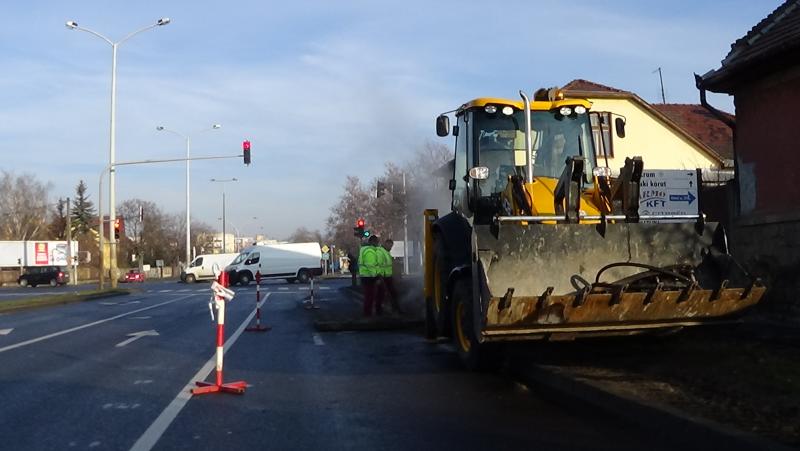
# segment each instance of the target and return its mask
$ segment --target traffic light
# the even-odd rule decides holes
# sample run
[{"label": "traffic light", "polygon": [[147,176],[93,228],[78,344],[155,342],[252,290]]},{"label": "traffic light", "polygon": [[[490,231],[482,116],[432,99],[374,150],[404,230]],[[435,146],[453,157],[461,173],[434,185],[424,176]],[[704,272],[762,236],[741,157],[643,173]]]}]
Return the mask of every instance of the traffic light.
[{"label": "traffic light", "polygon": [[114,224],[114,235],[116,240],[120,239],[121,223],[121,218],[116,218]]},{"label": "traffic light", "polygon": [[386,189],[386,185],[384,182],[378,181],[377,184],[376,193],[376,197],[379,198],[384,194]]},{"label": "traffic light", "polygon": [[251,162],[251,144],[249,140],[244,140],[242,145],[243,149],[243,160],[245,165],[249,165]]},{"label": "traffic light", "polygon": [[365,233],[364,228],[365,226],[365,222],[363,218],[359,218],[356,222],[356,226],[354,228],[354,236],[359,237],[363,237]]}]

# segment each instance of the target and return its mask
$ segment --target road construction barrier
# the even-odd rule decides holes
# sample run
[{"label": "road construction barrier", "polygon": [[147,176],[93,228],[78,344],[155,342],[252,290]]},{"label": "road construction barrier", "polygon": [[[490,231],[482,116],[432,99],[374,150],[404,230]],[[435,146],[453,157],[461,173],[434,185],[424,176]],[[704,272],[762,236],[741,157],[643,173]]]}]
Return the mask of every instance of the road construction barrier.
[{"label": "road construction barrier", "polygon": [[311,276],[310,281],[310,297],[305,306],[306,309],[317,309],[321,308],[319,306],[315,304],[315,289],[314,278],[315,277]]},{"label": "road construction barrier", "polygon": [[[228,276],[226,272],[222,271],[218,273],[218,279],[212,283],[211,288],[213,293],[212,298],[216,313],[217,326],[216,331],[216,375],[215,382],[211,383],[203,381],[196,382],[197,387],[191,390],[191,394],[201,394],[217,392],[223,392],[239,394],[243,394],[247,384],[243,381],[239,381],[225,384],[223,380],[224,331],[225,309],[225,303],[232,300],[235,295],[234,291],[228,289]],[[214,315],[212,310],[212,320]]]},{"label": "road construction barrier", "polygon": [[261,298],[260,291],[261,275],[260,270],[255,274],[256,284],[256,306],[255,325],[246,328],[245,331],[253,331],[262,332],[271,330],[272,326],[261,325]]}]

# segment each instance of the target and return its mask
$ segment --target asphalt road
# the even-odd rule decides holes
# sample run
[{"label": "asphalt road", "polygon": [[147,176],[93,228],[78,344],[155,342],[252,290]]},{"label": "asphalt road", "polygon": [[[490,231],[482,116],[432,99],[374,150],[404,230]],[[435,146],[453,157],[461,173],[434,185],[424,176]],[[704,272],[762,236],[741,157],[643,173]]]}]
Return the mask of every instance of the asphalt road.
[{"label": "asphalt road", "polygon": [[[224,368],[225,381],[244,380],[249,384],[244,395],[222,394],[190,395],[188,391],[197,379],[214,380],[214,326],[208,313],[208,284],[145,286],[140,294],[0,316],[0,352],[0,449],[27,450],[108,449],[112,450],[235,449],[592,449],[673,449],[667,444],[628,424],[584,408],[560,404],[501,375],[463,372],[455,354],[445,346],[428,344],[415,332],[320,333],[312,329],[313,312],[302,307],[309,287],[273,282],[265,284],[264,322],[274,327],[270,332],[243,332],[255,312],[255,286],[236,287],[237,296],[227,305],[226,332],[228,344]],[[315,298],[323,310],[351,306],[355,301],[339,290],[346,280],[321,281]]]},{"label": "asphalt road", "polygon": [[[22,299],[28,297],[54,295],[93,290],[99,288],[96,283],[83,283],[76,285],[61,285],[54,287],[47,285],[39,285],[35,287],[30,286],[22,287],[16,285],[0,287],[0,302],[7,300]],[[174,279],[166,280],[149,280],[144,282],[126,283],[118,283],[119,288],[130,288],[143,290],[154,289],[174,289],[180,285],[185,286],[189,286],[178,282]],[[208,287],[208,284],[198,283],[197,287]]]}]

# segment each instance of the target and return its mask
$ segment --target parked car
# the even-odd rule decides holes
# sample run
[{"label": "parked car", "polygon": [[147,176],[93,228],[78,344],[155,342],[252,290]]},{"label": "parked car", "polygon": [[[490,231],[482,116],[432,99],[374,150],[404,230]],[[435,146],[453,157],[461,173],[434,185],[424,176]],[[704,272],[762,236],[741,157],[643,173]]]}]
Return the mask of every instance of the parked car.
[{"label": "parked car", "polygon": [[124,282],[145,282],[145,274],[141,272],[137,269],[131,269],[125,274],[124,278]]},{"label": "parked car", "polygon": [[54,286],[66,284],[69,280],[69,275],[65,268],[57,266],[41,266],[37,267],[25,267],[22,275],[18,277],[18,284],[21,286],[36,286],[42,284],[49,284],[50,286]]}]

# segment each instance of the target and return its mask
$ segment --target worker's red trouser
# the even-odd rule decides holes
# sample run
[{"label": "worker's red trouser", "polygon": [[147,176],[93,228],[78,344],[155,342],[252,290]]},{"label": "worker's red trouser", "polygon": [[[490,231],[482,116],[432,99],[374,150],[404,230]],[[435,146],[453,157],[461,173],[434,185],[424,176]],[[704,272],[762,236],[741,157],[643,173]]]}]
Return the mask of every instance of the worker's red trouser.
[{"label": "worker's red trouser", "polygon": [[378,315],[382,314],[382,300],[376,297],[376,287],[377,277],[362,277],[361,279],[364,292],[364,316],[372,316],[373,310],[373,303],[375,306],[375,311]]}]

